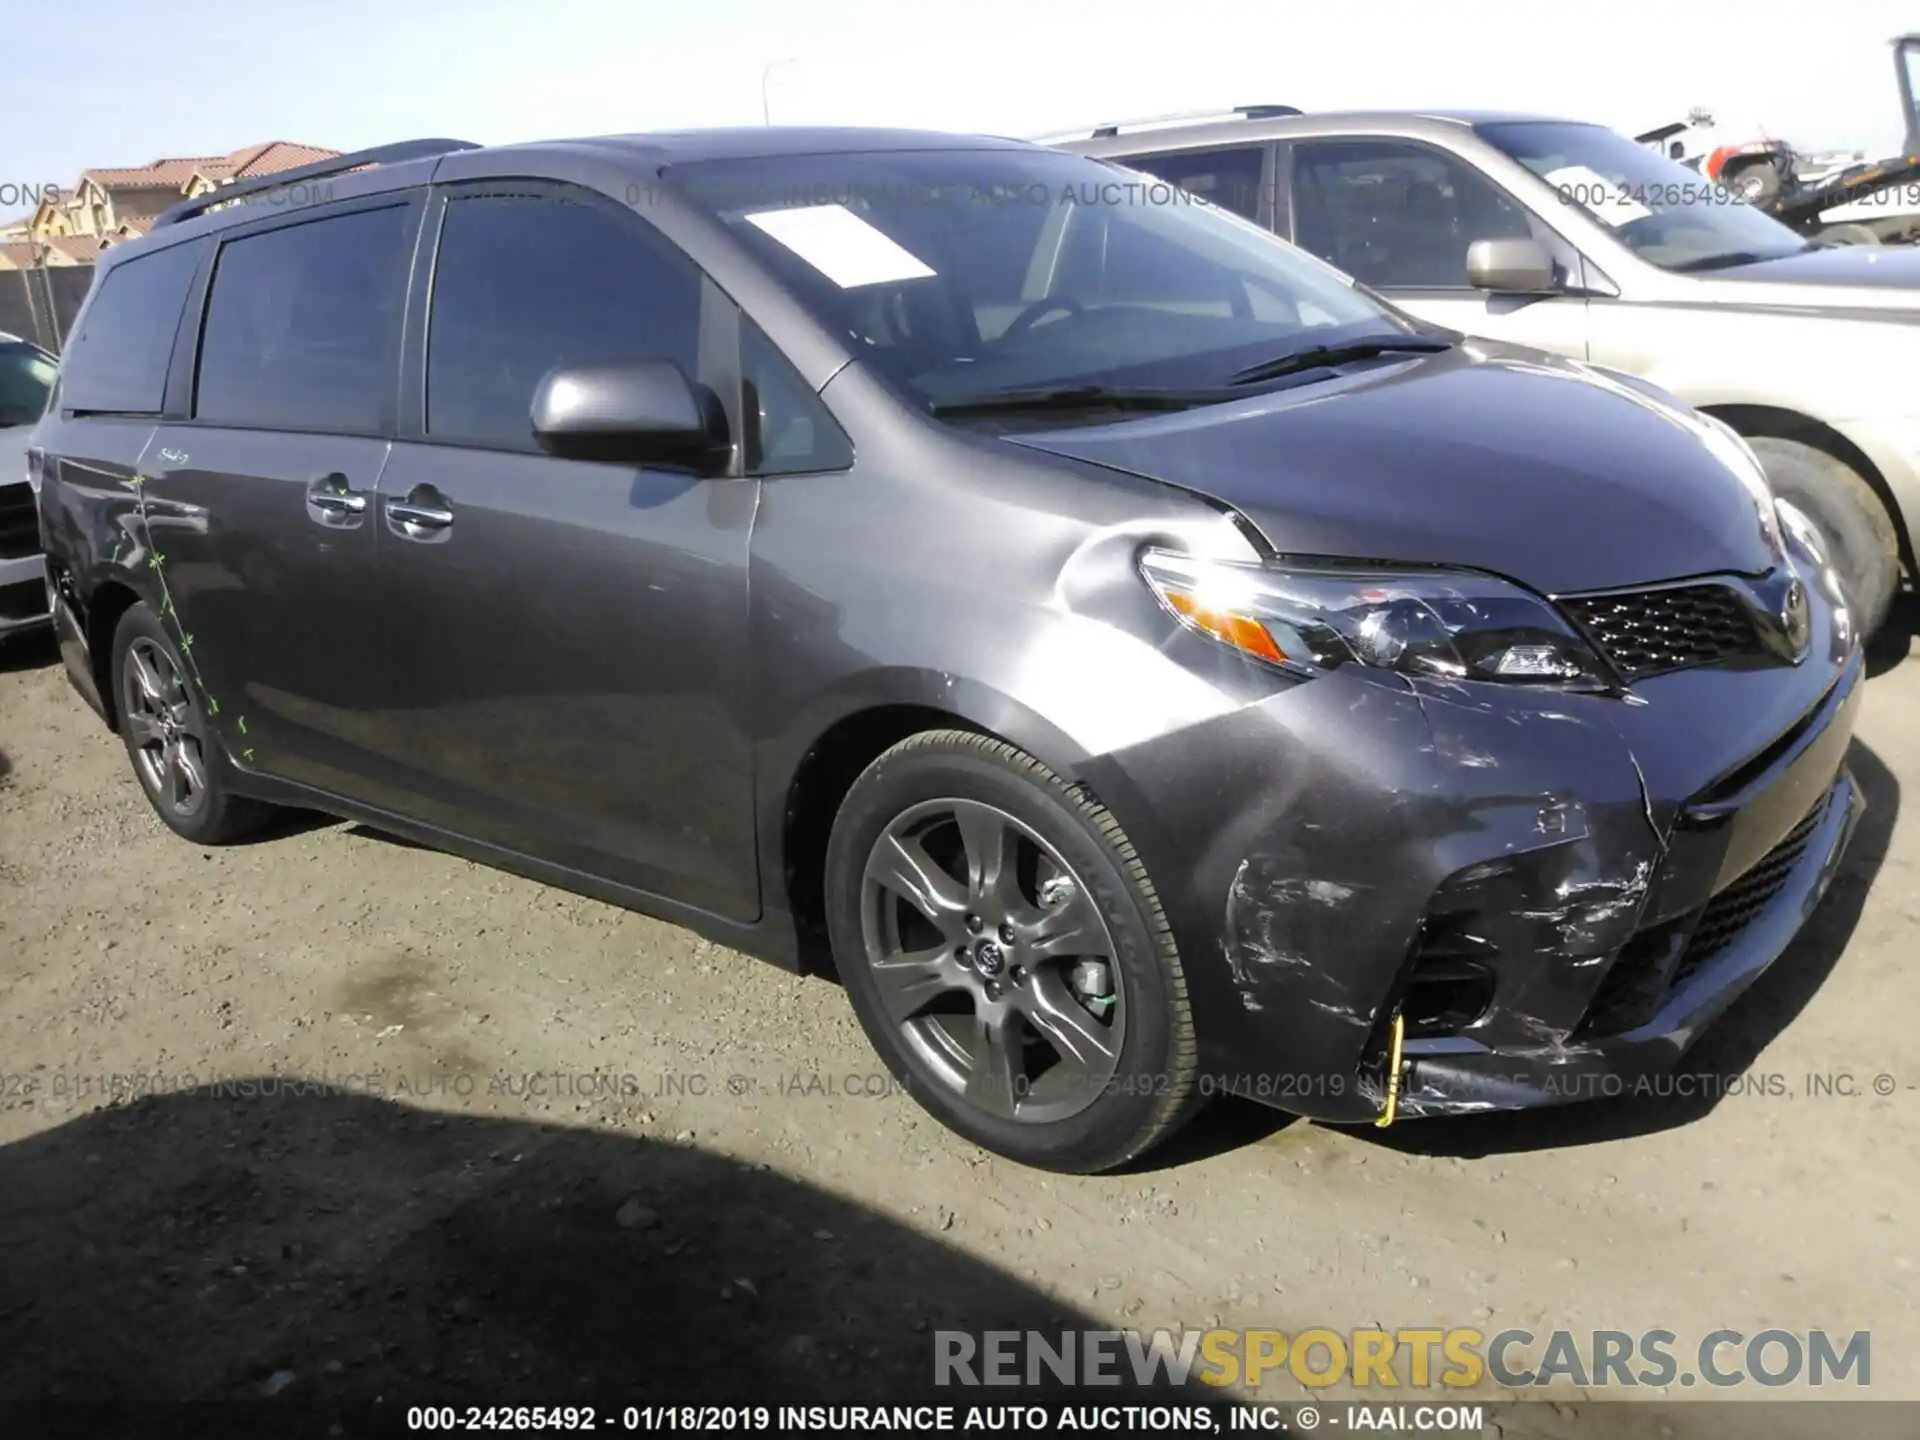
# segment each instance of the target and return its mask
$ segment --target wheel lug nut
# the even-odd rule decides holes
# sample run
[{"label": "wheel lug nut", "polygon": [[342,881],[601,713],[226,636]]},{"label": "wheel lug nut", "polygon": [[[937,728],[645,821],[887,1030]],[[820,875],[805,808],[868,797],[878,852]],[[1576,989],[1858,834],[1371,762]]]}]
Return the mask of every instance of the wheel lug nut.
[{"label": "wheel lug nut", "polygon": [[966,928],[971,932],[977,933],[984,927],[981,917],[975,914],[968,914],[965,918]]},{"label": "wheel lug nut", "polygon": [[1016,934],[1013,926],[1009,923],[1002,923],[999,928],[999,937],[1003,943],[1011,945],[1016,942]]}]

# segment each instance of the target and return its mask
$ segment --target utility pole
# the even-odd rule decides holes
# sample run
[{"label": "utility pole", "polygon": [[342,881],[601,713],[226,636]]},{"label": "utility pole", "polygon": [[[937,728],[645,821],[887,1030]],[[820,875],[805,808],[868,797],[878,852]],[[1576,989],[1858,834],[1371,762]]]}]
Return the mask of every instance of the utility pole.
[{"label": "utility pole", "polygon": [[799,63],[794,57],[782,57],[766,64],[763,69],[761,80],[761,86],[763,109],[763,124],[771,126],[768,84],[771,73],[781,65],[790,65]]}]

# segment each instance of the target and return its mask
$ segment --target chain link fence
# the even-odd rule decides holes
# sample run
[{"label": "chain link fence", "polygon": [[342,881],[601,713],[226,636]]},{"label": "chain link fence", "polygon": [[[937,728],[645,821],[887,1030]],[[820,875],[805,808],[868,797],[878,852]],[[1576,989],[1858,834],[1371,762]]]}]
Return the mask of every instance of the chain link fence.
[{"label": "chain link fence", "polygon": [[0,330],[32,341],[52,353],[59,354],[92,281],[95,268],[92,264],[72,266],[44,266],[22,270],[0,271]]}]

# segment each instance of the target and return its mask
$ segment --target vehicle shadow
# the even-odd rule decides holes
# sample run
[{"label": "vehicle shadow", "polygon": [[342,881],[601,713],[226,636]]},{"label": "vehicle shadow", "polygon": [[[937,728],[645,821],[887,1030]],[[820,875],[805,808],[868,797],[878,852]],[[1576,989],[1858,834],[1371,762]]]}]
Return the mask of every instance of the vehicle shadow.
[{"label": "vehicle shadow", "polygon": [[[1667,1093],[1605,1098],[1534,1110],[1418,1120],[1384,1129],[1356,1129],[1356,1136],[1404,1153],[1467,1158],[1612,1141],[1669,1129],[1702,1119],[1723,1100],[1742,1093],[1740,1082],[1763,1051],[1800,1013],[1838,964],[1858,924],[1868,893],[1886,857],[1900,806],[1900,782],[1873,751],[1856,739],[1847,759],[1866,803],[1847,853],[1825,899],[1785,953],[1699,1039],[1677,1069],[1685,1084],[1672,1084]],[[1797,1090],[1803,1077],[1787,1077]]]},{"label": "vehicle shadow", "polygon": [[19,672],[44,668],[58,662],[60,658],[58,647],[51,628],[43,627],[0,639],[0,674]]},{"label": "vehicle shadow", "polygon": [[414,850],[429,850],[433,848],[411,839],[361,822],[348,822],[344,833],[357,838],[372,840],[399,848]]},{"label": "vehicle shadow", "polygon": [[1896,596],[1885,622],[1866,646],[1866,670],[1870,677],[1885,674],[1907,659],[1916,636],[1920,636],[1920,592],[1903,592]]},{"label": "vehicle shadow", "polygon": [[[1004,1402],[1036,1393],[933,1385],[936,1332],[1084,1328],[1095,1322],[971,1256],[847,1200],[740,1160],[622,1133],[421,1109],[311,1080],[267,1076],[101,1107],[0,1150],[0,1415],[23,1402],[127,1405],[146,1435],[165,1401],[252,1401],[257,1434],[357,1434],[399,1429],[408,1405],[582,1404],[617,1408],[630,1404]],[[1101,1389],[1101,1404],[1149,1393],[1128,1385]]]}]

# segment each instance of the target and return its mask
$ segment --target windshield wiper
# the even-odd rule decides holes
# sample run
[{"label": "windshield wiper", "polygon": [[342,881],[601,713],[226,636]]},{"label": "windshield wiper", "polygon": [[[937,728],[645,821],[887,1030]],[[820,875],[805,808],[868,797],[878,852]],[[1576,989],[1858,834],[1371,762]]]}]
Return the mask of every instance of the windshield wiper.
[{"label": "windshield wiper", "polygon": [[1334,366],[1396,353],[1436,353],[1454,348],[1455,342],[1435,337],[1407,336],[1355,341],[1347,344],[1313,346],[1287,353],[1230,375],[1225,382],[1230,385],[1252,384],[1306,370]]},{"label": "windshield wiper", "polygon": [[1230,398],[1219,391],[1113,387],[1085,385],[1001,390],[930,402],[931,414],[944,416],[1022,411],[1068,410],[1108,408],[1154,411],[1177,411]]},{"label": "windshield wiper", "polygon": [[1785,254],[1802,253],[1798,252],[1785,252],[1781,255],[1767,255],[1749,251],[1735,251],[1709,255],[1678,262],[1666,268],[1673,273],[1686,273],[1726,268],[1758,263],[1773,259],[1784,258]]}]

